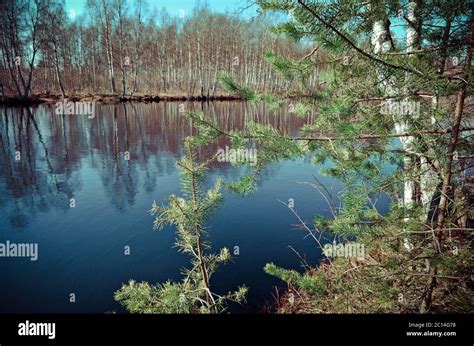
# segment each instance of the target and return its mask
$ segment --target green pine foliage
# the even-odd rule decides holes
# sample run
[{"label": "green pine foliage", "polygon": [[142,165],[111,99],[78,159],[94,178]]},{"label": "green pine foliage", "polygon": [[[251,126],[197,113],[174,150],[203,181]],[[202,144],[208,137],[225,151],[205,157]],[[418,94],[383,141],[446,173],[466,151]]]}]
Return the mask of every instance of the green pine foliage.
[{"label": "green pine foliage", "polygon": [[[446,4],[441,1],[423,1],[414,13],[421,23],[407,20],[407,11],[416,2],[391,0],[371,2],[342,0],[323,1],[257,0],[262,10],[276,12],[289,19],[274,26],[273,31],[307,46],[309,54],[295,60],[268,52],[265,59],[293,86],[283,95],[260,93],[238,84],[225,74],[220,78],[227,90],[252,102],[267,104],[271,108],[281,107],[292,96],[294,116],[309,119],[294,138],[270,125],[247,123],[243,130],[224,131],[203,113],[187,113],[198,134],[186,140],[187,155],[177,163],[182,173],[182,196],[170,196],[168,205],[153,204],[151,214],[156,215],[155,228],[170,225],[177,228],[177,247],[192,259],[182,282],[152,286],[132,281],[116,293],[116,297],[130,312],[222,312],[228,300],[243,301],[246,287],[221,297],[211,291],[209,279],[220,265],[230,261],[229,250],[223,249],[217,254],[210,253],[210,244],[203,240],[207,230],[205,225],[213,209],[222,202],[221,192],[223,187],[240,194],[257,193],[262,170],[269,164],[283,160],[309,157],[322,173],[343,182],[343,190],[336,198],[316,179],[310,183],[326,200],[332,216],[315,215],[312,223],[298,219],[325,258],[319,263],[308,264],[301,256],[303,271],[280,268],[276,257],[263,271],[286,282],[288,288],[276,301],[275,312],[287,313],[472,312],[472,231],[468,221],[473,212],[463,181],[461,161],[453,156],[468,157],[472,154],[472,139],[458,130],[466,125],[464,101],[472,97],[472,63],[471,28],[474,15],[467,1]],[[198,164],[195,149],[221,138],[228,137],[233,148],[257,148],[257,160],[238,181],[224,183],[220,180],[208,191],[202,190],[209,160]],[[322,243],[340,246],[362,245],[363,253],[359,256],[332,256]],[[387,31],[381,39],[388,49],[374,51],[373,27],[388,28],[399,22],[406,24],[400,32]],[[406,34],[407,26],[416,31],[418,39],[409,55],[406,40],[397,37]],[[319,90],[306,90],[306,80],[317,71]],[[389,211],[380,213],[377,202],[384,197],[392,200]],[[449,69],[447,62],[455,56],[461,64]],[[319,114],[313,122],[307,116],[311,111]],[[397,108],[400,104],[412,105],[412,110]],[[443,35],[449,21],[451,28]]]},{"label": "green pine foliage", "polygon": [[[258,164],[239,180],[229,185],[231,190],[242,193],[253,193],[257,191],[259,172],[270,163],[309,155],[313,163],[322,167],[321,172],[341,181],[344,187],[339,200],[333,200],[324,188],[318,185],[318,190],[326,197],[333,216],[329,218],[316,215],[314,223],[303,225],[317,242],[334,238],[343,245],[355,240],[365,246],[364,258],[327,257],[318,265],[303,263],[304,273],[280,268],[274,262],[265,266],[264,271],[287,283],[289,288],[277,301],[277,312],[471,312],[473,304],[471,271],[472,261],[470,247],[472,228],[467,227],[473,209],[467,198],[461,175],[460,163],[453,161],[453,155],[468,156],[472,154],[471,138],[455,131],[458,126],[466,126],[466,121],[456,124],[456,103],[472,96],[472,49],[469,45],[473,13],[467,1],[460,1],[456,4],[437,1],[423,1],[413,14],[420,19],[420,24],[407,20],[407,12],[412,4],[407,1],[383,1],[369,2],[339,0],[323,1],[257,0],[262,10],[279,13],[289,20],[276,24],[273,31],[308,46],[310,53],[298,60],[267,53],[266,60],[282,75],[294,83],[286,95],[260,94],[236,83],[224,74],[222,84],[230,91],[250,101],[267,103],[272,107],[281,106],[288,95],[295,97],[295,116],[304,118],[312,110],[318,114],[317,119],[302,126],[297,137],[291,137],[267,125],[248,123],[243,131],[223,132],[200,115],[199,130],[209,139],[224,136],[231,138],[233,146],[240,147],[250,143],[258,147]],[[372,30],[378,23],[386,27],[399,22],[406,26],[396,32],[388,31],[383,39],[389,51],[373,51]],[[418,39],[411,54],[406,54],[407,44],[404,38],[409,25],[417,31]],[[317,70],[320,90],[304,90],[306,79]],[[393,200],[389,211],[382,214],[377,208],[377,202],[383,195]],[[415,107],[410,111],[384,107],[388,101],[397,106],[405,103]],[[407,181],[414,187],[412,201],[405,202]],[[423,201],[423,193],[430,191],[430,183],[433,191],[429,202]],[[448,68],[453,56],[460,62],[458,68]],[[450,195],[445,205],[439,199],[447,190]],[[449,21],[451,28],[447,35],[442,35]],[[410,143],[402,144],[409,137]]]},{"label": "green pine foliage", "polygon": [[[210,252],[211,245],[206,239],[207,232],[206,223],[212,213],[222,202],[222,191],[223,181],[218,179],[212,188],[205,192],[204,187],[207,167],[214,157],[198,164],[195,149],[196,138],[187,138],[185,145],[187,153],[176,163],[181,173],[181,184],[182,196],[170,195],[168,204],[160,206],[154,201],[150,211],[151,215],[155,215],[154,228],[160,230],[167,226],[176,227],[176,247],[184,254],[191,258],[189,267],[182,269],[183,279],[179,282],[169,281],[163,284],[152,285],[146,282],[138,283],[132,280],[115,293],[115,299],[119,302],[131,313],[219,313],[225,311],[229,301],[241,303],[245,301],[247,290],[245,286],[239,287],[236,291],[221,295],[211,291],[210,279],[219,267],[232,261],[230,251],[226,248],[222,248],[217,254]],[[212,136],[212,129],[207,134]]]}]

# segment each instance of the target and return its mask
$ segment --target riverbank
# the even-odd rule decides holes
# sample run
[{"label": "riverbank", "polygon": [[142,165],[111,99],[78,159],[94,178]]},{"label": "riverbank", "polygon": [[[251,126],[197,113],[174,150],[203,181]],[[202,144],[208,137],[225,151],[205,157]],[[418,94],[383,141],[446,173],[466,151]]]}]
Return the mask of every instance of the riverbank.
[{"label": "riverbank", "polygon": [[[205,95],[162,94],[139,94],[123,97],[116,94],[85,94],[83,95],[72,95],[67,97],[68,100],[73,102],[80,101],[103,103],[112,104],[127,102],[142,102],[146,103],[155,102],[172,102],[195,101],[203,102],[224,101],[238,101],[243,99],[239,96],[227,94]],[[6,96],[0,98],[0,104],[3,105],[16,106],[42,104],[44,103],[48,104],[55,103],[64,99],[61,95],[55,94],[36,94],[25,99],[17,96]]]}]

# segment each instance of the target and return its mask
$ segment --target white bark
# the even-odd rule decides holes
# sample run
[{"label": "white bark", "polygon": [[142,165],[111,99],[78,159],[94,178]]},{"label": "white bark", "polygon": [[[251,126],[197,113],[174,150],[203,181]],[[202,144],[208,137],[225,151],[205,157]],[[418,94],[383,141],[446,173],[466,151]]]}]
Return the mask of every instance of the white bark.
[{"label": "white bark", "polygon": [[[378,21],[373,24],[371,42],[373,47],[374,53],[385,53],[391,50],[391,44],[388,38],[388,34],[384,21]],[[409,177],[405,176],[404,179],[404,184],[403,199],[401,202],[402,206],[409,207],[413,202],[414,183]],[[396,90],[390,78],[385,78],[380,71],[379,73],[379,77],[385,87],[387,97],[396,96]],[[407,131],[408,123],[401,121],[394,115],[395,126],[395,130],[398,134]],[[413,137],[401,137],[400,140],[404,151],[410,151],[411,144],[413,140]],[[413,250],[413,246],[408,238],[404,238],[403,246],[409,251]],[[404,156],[404,167],[405,171],[411,164],[410,157]]]},{"label": "white bark", "polygon": [[[384,21],[378,21],[373,24],[371,41],[373,48],[375,54],[390,52],[391,46],[390,40],[388,40],[388,33]],[[412,179],[405,179],[402,205],[408,207],[413,204],[413,200],[414,184]],[[387,97],[396,96],[396,91],[390,78],[387,79],[379,73],[380,79],[385,87]],[[395,125],[395,130],[397,134],[408,132],[408,126],[407,122],[400,119],[398,115],[391,115],[394,117]],[[413,137],[399,137],[404,151],[411,151],[411,145],[413,141]],[[411,159],[405,155],[404,160],[404,167],[407,168],[411,166]],[[410,39],[414,39],[412,35]]]},{"label": "white bark", "polygon": [[[406,177],[404,184],[404,206],[409,207],[413,204],[414,198],[415,183],[410,177]],[[407,25],[406,40],[406,52],[409,53],[414,51],[414,46],[417,40],[418,35],[414,27],[410,25]],[[397,133],[407,132],[409,129],[409,124],[407,119],[399,119],[395,126]],[[416,19],[415,15],[416,5],[414,2],[408,2],[408,10],[407,17],[413,24]],[[411,152],[412,150],[413,137],[400,138],[404,150]],[[412,159],[406,155],[404,158],[404,169],[408,170],[412,165]],[[400,114],[401,117],[408,117],[410,114]],[[407,74],[407,80],[409,77],[407,72]]]},{"label": "white bark", "polygon": [[[435,192],[438,181],[437,180],[437,176],[428,162],[426,157],[421,156],[420,163],[420,185],[421,201],[424,207],[426,216],[430,209],[431,201]],[[411,25],[407,25],[407,30],[406,37],[407,53],[413,52],[416,48],[415,45],[419,39],[417,29]],[[416,16],[417,4],[414,0],[408,3],[408,9],[407,18],[411,23],[415,23],[417,20]],[[433,99],[433,107],[435,111],[437,107],[437,99]],[[430,121],[434,122],[434,117],[432,117]]]}]

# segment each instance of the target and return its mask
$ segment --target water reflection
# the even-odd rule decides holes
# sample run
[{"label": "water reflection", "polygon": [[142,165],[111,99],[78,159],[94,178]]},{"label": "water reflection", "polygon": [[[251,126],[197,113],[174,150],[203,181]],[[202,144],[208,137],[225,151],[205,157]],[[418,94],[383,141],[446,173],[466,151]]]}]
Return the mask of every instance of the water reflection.
[{"label": "water reflection", "polygon": [[[183,138],[194,131],[191,122],[180,114],[180,104],[175,103],[97,105],[96,117],[90,120],[87,116],[55,115],[54,105],[46,105],[33,108],[2,108],[0,123],[1,164],[0,169],[0,206],[3,215],[7,215],[8,225],[1,225],[17,229],[26,227],[39,212],[47,212],[52,209],[66,211],[70,209],[70,201],[82,190],[85,177],[92,174],[90,170],[98,172],[110,206],[121,212],[135,203],[140,188],[149,195],[156,190],[158,176],[171,174],[175,169],[175,159],[181,155]],[[294,133],[305,121],[282,110],[276,112],[244,102],[223,102],[210,104],[190,103],[185,104],[186,110],[202,110],[225,130],[241,129],[250,121],[273,125],[288,133]],[[209,155],[227,144],[226,139],[222,138],[217,142],[207,147],[204,154]],[[215,162],[213,168],[225,175],[235,174],[228,164]],[[129,153],[130,160],[125,159]]]}]

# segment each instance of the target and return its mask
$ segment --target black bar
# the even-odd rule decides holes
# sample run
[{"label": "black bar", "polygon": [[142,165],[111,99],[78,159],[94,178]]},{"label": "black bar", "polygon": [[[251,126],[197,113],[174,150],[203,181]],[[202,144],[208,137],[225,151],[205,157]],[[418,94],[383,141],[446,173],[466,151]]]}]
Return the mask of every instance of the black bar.
[{"label": "black bar", "polygon": [[[473,345],[474,337],[472,315],[311,315],[245,315],[241,314],[231,315],[124,315],[107,314],[103,315],[0,315],[0,345],[25,344],[89,344],[93,343],[108,344],[131,344],[135,345],[148,343],[159,344],[208,344],[264,344],[359,345]],[[46,336],[18,336],[19,324],[27,321],[39,323],[55,323],[55,338],[51,340]],[[457,336],[407,336],[407,332],[455,332]],[[419,325],[410,327],[409,323]]]}]

